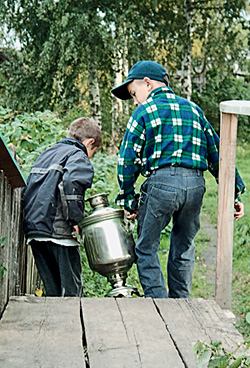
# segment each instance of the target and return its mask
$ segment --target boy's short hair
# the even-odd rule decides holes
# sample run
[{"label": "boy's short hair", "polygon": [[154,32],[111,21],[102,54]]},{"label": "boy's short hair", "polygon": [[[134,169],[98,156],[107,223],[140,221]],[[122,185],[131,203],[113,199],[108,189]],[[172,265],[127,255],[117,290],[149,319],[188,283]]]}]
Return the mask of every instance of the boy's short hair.
[{"label": "boy's short hair", "polygon": [[68,135],[69,138],[73,138],[81,142],[82,142],[86,139],[92,138],[96,139],[92,146],[95,147],[101,147],[102,143],[102,133],[100,128],[95,120],[87,117],[82,117],[75,120],[71,123]]}]

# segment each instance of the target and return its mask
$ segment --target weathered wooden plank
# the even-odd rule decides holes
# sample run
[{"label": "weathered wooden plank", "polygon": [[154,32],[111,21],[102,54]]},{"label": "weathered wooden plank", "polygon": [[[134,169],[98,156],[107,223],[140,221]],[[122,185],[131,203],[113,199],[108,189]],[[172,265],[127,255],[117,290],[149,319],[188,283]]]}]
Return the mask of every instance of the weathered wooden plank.
[{"label": "weathered wooden plank", "polygon": [[165,325],[154,304],[152,299],[127,298],[117,299],[90,299],[82,298],[83,315],[87,345],[87,351],[91,368],[99,368],[101,363],[102,368],[132,367],[151,368],[173,367],[178,368],[185,367],[166,329]]},{"label": "weathered wooden plank", "polygon": [[26,252],[27,256],[26,263],[27,272],[26,277],[26,289],[28,293],[34,293],[37,285],[36,286],[37,276],[37,270],[35,265],[35,261],[33,255],[32,250],[30,245],[27,245]]},{"label": "weathered wooden plank", "polygon": [[198,341],[209,343],[218,340],[222,341],[224,347],[230,351],[238,345],[236,344],[244,340],[242,337],[234,327],[231,321],[226,316],[219,306],[213,301],[209,301],[201,299],[155,299],[154,301],[159,309],[159,311],[165,321],[166,327],[170,334],[177,348],[185,363],[187,368],[191,368],[195,367],[195,361],[191,346]]},{"label": "weathered wooden plank", "polygon": [[[4,192],[4,175],[3,171],[0,170],[0,244],[2,241],[2,224],[3,210]],[[3,258],[1,248],[2,248],[0,245],[0,267],[2,264],[2,260]],[[1,315],[2,308],[1,291],[0,292],[0,317]],[[0,290],[2,289],[2,280],[0,276]]]},{"label": "weathered wooden plank", "polygon": [[14,242],[16,250],[16,262],[15,266],[16,270],[15,291],[15,295],[21,295],[22,290],[21,289],[21,263],[22,259],[21,255],[24,250],[24,236],[22,218],[21,192],[21,188],[16,188],[15,190],[14,188],[15,208],[15,223],[12,225],[14,226],[13,230],[13,234]]},{"label": "weathered wooden plank", "polygon": [[220,103],[220,111],[226,113],[240,115],[246,115],[250,116],[250,101],[244,100],[231,100],[227,101],[224,101]]},{"label": "weathered wooden plank", "polygon": [[11,188],[8,182],[5,177],[3,189],[2,216],[1,220],[2,226],[2,236],[1,241],[3,237],[7,237],[7,241],[5,245],[1,250],[1,262],[6,270],[2,279],[1,280],[0,298],[1,310],[3,309],[8,299],[8,287],[9,257],[10,245],[9,247],[10,241],[10,206],[11,198],[10,196],[11,192]]},{"label": "weathered wooden plank", "polygon": [[0,246],[0,251],[1,265],[4,265],[5,270],[3,278],[0,278],[0,315],[3,310],[7,302],[9,296],[16,295],[20,295],[21,292],[27,292],[25,283],[21,282],[26,278],[26,250],[24,242],[24,236],[22,227],[21,208],[21,188],[12,189],[8,182],[8,181],[3,172],[0,171],[0,242],[3,237],[7,237],[7,241],[3,248]]},{"label": "weathered wooden plank", "polygon": [[217,303],[213,300],[195,299],[186,300],[192,313],[196,321],[197,325],[199,325],[201,329],[205,331],[207,336],[208,336],[209,342],[219,340],[223,343],[224,348],[229,351],[233,351],[243,340],[242,336],[234,326],[232,321],[226,316],[225,311],[221,309]]},{"label": "weathered wooden plank", "polygon": [[216,283],[216,301],[223,309],[231,309],[231,298],[232,276],[233,241],[234,208],[235,176],[236,153],[237,137],[237,115],[224,113],[221,113],[220,140],[220,151],[219,174],[219,186],[218,199],[217,252]]},{"label": "weathered wooden plank", "polygon": [[185,366],[166,328],[165,324],[160,315],[154,303],[151,298],[143,299],[136,298],[134,299],[117,299],[117,304],[121,314],[126,332],[130,340],[133,341],[136,345],[140,359],[141,367],[146,368],[159,368],[166,367],[173,368],[171,367],[180,368]]},{"label": "weathered wooden plank", "polygon": [[132,367],[134,368],[141,367],[138,350],[133,341],[130,340],[125,328],[122,316],[117,306],[116,300],[113,298],[82,298],[81,301],[82,305],[83,319],[84,326],[87,344],[87,352],[90,368],[125,368]]},{"label": "weathered wooden plank", "polygon": [[80,302],[79,298],[40,298],[32,296],[24,296],[22,297],[11,297],[6,309],[0,322],[0,364],[1,368],[39,367],[48,368],[68,367],[76,368],[85,367],[85,363],[82,344],[82,332],[80,316]]},{"label": "weathered wooden plank", "polygon": [[18,244],[16,241],[16,237],[17,233],[16,229],[17,225],[17,219],[18,215],[17,210],[17,194],[16,190],[11,189],[9,194],[11,194],[9,199],[10,203],[10,212],[9,216],[10,220],[9,235],[10,239],[9,244],[9,248],[8,271],[8,295],[12,296],[16,295],[17,285],[19,276],[18,271],[18,261],[17,256]]},{"label": "weathered wooden plank", "polygon": [[[192,350],[192,344],[199,340],[209,343],[213,340],[221,340],[225,348],[232,351],[243,339],[223,311],[214,301],[199,299],[164,299],[124,298],[120,299],[108,298],[81,298],[82,314],[80,319],[80,298],[40,298],[32,296],[11,298],[0,322],[0,368],[10,367],[17,368],[25,366],[34,368],[85,367],[85,362],[83,354],[82,337],[86,346],[86,356],[90,368],[163,368],[195,368],[196,364]],[[84,335],[82,335],[81,320],[84,328]]]},{"label": "weathered wooden plank", "polygon": [[155,304],[159,308],[159,312],[164,320],[167,329],[171,337],[174,342],[177,349],[185,364],[185,368],[192,368],[196,366],[195,357],[192,350],[192,344],[199,340],[198,335],[203,342],[206,336],[203,331],[199,329],[190,311],[185,309],[183,305],[184,301],[183,298],[179,304],[178,299],[168,298],[170,299],[154,299]]},{"label": "weathered wooden plank", "polygon": [[[32,289],[29,288],[27,282],[28,275],[30,272],[28,265],[29,265],[28,247],[21,228],[20,227],[19,236],[19,251],[18,255],[19,263],[20,286],[20,293],[23,294],[34,294],[34,288]],[[21,219],[20,222],[22,221]]]}]

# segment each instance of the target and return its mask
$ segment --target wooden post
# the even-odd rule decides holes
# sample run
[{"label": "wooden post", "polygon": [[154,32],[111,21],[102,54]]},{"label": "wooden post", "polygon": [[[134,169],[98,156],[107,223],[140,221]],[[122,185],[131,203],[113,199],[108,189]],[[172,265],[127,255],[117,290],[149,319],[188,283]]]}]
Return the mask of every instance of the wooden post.
[{"label": "wooden post", "polygon": [[219,187],[218,210],[218,218],[217,253],[216,282],[216,301],[222,309],[231,309],[231,297],[232,275],[233,240],[234,212],[235,171],[236,161],[237,129],[237,114],[250,115],[250,101],[227,101],[220,104],[221,117],[220,136],[220,150],[219,173]]}]

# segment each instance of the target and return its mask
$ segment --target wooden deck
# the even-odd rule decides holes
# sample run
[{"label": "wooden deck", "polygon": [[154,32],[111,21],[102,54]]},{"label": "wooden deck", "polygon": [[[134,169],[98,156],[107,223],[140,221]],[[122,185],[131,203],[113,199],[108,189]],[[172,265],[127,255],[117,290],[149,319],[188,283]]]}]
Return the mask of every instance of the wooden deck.
[{"label": "wooden deck", "polygon": [[243,338],[234,327],[231,319],[227,317],[225,313],[213,300],[193,299],[181,299],[107,298],[42,298],[28,295],[19,297],[11,297],[9,302],[0,322],[0,368],[54,368],[69,367],[76,368],[80,367],[91,368],[195,368],[196,364],[192,351],[192,344],[199,340],[209,342],[221,339],[225,348],[232,351]]}]

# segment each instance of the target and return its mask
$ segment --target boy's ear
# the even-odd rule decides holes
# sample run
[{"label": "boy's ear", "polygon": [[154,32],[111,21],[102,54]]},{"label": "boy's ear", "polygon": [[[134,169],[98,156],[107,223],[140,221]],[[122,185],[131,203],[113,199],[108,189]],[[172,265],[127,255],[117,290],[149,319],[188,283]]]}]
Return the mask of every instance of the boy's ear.
[{"label": "boy's ear", "polygon": [[150,78],[146,77],[144,77],[143,80],[145,83],[148,83],[152,80]]},{"label": "boy's ear", "polygon": [[143,80],[146,84],[149,92],[150,92],[154,89],[153,86],[153,82],[150,78],[146,77],[145,76]]},{"label": "boy's ear", "polygon": [[86,148],[92,145],[95,141],[95,139],[93,138],[87,138],[89,139],[85,139],[85,140],[81,142],[84,144]]}]

